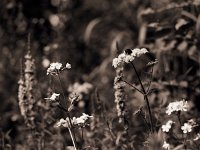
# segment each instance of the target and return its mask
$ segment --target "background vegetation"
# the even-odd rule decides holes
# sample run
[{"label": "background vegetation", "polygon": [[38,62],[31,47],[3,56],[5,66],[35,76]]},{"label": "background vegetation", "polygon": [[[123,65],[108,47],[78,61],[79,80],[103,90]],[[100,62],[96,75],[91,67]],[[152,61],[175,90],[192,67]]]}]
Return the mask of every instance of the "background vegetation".
[{"label": "background vegetation", "polygon": [[[157,58],[159,63],[154,67],[152,86],[154,90],[149,97],[151,106],[154,111],[154,118],[158,119],[159,113],[164,113],[165,109],[160,109],[165,106],[170,102],[175,100],[186,99],[192,104],[192,111],[187,115],[195,117],[198,123],[199,118],[197,117],[200,110],[200,84],[199,80],[200,74],[200,0],[164,0],[160,1],[152,0],[128,0],[124,1],[118,0],[83,0],[13,0],[0,0],[0,61],[0,133],[1,143],[5,144],[4,148],[11,149],[34,149],[33,145],[27,148],[25,144],[32,142],[28,141],[24,142],[29,133],[19,109],[18,102],[18,81],[24,69],[25,56],[30,45],[31,54],[35,61],[35,99],[42,102],[53,90],[62,91],[56,81],[52,83],[52,80],[45,74],[50,62],[61,62],[64,64],[68,62],[72,65],[72,69],[62,74],[61,77],[63,81],[64,90],[66,95],[70,94],[68,88],[76,82],[81,84],[85,82],[92,84],[92,90],[83,96],[82,103],[78,105],[72,115],[77,115],[81,112],[86,112],[94,115],[97,119],[93,127],[88,128],[85,133],[87,137],[83,145],[94,147],[100,149],[127,149],[131,148],[140,149],[147,139],[145,134],[138,136],[145,128],[145,123],[133,113],[143,106],[145,106],[142,96],[127,85],[125,89],[126,95],[127,114],[129,122],[129,141],[126,141],[127,137],[124,132],[124,125],[119,124],[114,101],[114,91],[113,86],[115,75],[115,70],[112,66],[112,61],[119,53],[128,48],[145,47],[153,54],[145,56],[134,62],[137,69],[140,74],[142,79],[147,79],[143,72],[147,70],[146,63]],[[46,129],[42,136],[46,139],[45,149],[65,149],[71,141],[67,130],[57,131],[53,126],[63,115],[62,111],[48,106],[48,110],[37,110],[36,112],[44,118],[45,127],[40,127],[34,133]],[[127,66],[125,73],[126,79],[131,83],[138,84],[135,73]],[[163,118],[156,123],[157,132],[166,119]],[[110,129],[115,134],[112,140]],[[28,34],[32,34],[28,45]],[[48,123],[49,117],[53,120]]]}]

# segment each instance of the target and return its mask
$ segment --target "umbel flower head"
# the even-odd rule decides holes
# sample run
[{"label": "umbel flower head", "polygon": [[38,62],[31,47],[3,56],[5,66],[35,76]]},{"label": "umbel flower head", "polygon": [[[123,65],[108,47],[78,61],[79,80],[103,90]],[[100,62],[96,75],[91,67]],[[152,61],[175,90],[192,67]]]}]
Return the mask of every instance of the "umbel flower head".
[{"label": "umbel flower head", "polygon": [[88,119],[93,117],[94,116],[90,116],[84,113],[82,113],[82,116],[75,118],[77,117],[73,117],[72,122],[73,124],[77,125],[84,126],[86,122]]},{"label": "umbel flower head", "polygon": [[[90,116],[84,113],[82,113],[82,116],[75,118],[77,117],[73,117],[72,121],[71,119],[73,125],[77,125],[83,127],[84,127],[89,118],[91,118],[94,116]],[[55,127],[59,127],[63,126],[64,127],[68,127],[69,125],[69,118],[64,119],[62,118],[56,123]]]},{"label": "umbel flower head", "polygon": [[166,113],[169,115],[171,115],[172,112],[177,112],[181,111],[179,112],[184,111],[188,111],[189,107],[188,102],[183,99],[184,100],[180,101],[171,102],[167,107]]},{"label": "umbel flower head", "polygon": [[147,53],[149,51],[145,48],[140,48],[142,49],[136,48],[134,49],[126,49],[123,53],[119,54],[119,55],[118,57],[113,59],[112,65],[115,69],[116,68],[120,66],[124,65],[124,63],[129,63],[133,61],[136,57],[139,57],[143,54]]},{"label": "umbel flower head", "polygon": [[71,64],[67,63],[65,67],[64,68],[62,64],[58,62],[54,62],[53,64],[52,62],[47,70],[47,75],[50,75],[48,74],[53,75],[58,75],[58,73],[61,73],[59,72],[65,69],[70,69],[71,68]]}]

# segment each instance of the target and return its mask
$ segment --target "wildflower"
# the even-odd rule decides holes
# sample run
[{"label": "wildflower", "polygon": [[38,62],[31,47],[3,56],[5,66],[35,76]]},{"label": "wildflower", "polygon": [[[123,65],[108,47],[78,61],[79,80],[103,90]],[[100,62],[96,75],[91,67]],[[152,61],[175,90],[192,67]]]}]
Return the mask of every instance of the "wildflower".
[{"label": "wildflower", "polygon": [[136,48],[132,50],[132,54],[131,55],[135,57],[139,57],[143,54],[147,53],[149,51],[145,48],[139,49],[140,48]]},{"label": "wildflower", "polygon": [[112,64],[113,67],[116,68],[117,68],[117,67],[119,64],[118,58],[114,58]]},{"label": "wildflower", "polygon": [[117,111],[117,115],[119,118],[119,122],[122,122],[122,119],[124,119],[126,114],[126,107],[125,98],[126,100],[125,95],[125,89],[124,91],[125,86],[123,81],[121,80],[123,77],[123,72],[124,68],[122,65],[121,67],[117,67],[115,71],[116,71],[116,75],[114,81],[114,86],[115,94],[114,92],[116,107]]},{"label": "wildflower", "polygon": [[24,84],[25,92],[23,104],[25,109],[26,117],[25,121],[26,121],[27,126],[35,126],[35,115],[34,110],[33,108],[36,101],[34,93],[34,88],[36,84],[35,73],[35,61],[32,57],[30,49],[30,39],[28,39],[28,51],[26,55],[25,56],[25,61],[24,78]]},{"label": "wildflower", "polygon": [[183,99],[182,101],[177,101],[170,103],[167,107],[166,113],[169,115],[171,115],[171,113],[177,111],[177,112],[180,111],[188,111],[189,107],[188,103],[186,103],[188,102]]},{"label": "wildflower", "polygon": [[18,90],[18,94],[19,106],[22,117],[23,115],[26,119],[26,110],[25,101],[25,97],[24,99],[26,92],[24,82],[23,76],[21,74],[20,80],[18,82],[19,86]]},{"label": "wildflower", "polygon": [[165,141],[164,142],[162,147],[165,149],[170,150],[170,144]]},{"label": "wildflower", "polygon": [[139,49],[140,48],[136,48],[134,49],[126,49],[123,53],[119,54],[119,55],[118,57],[113,59],[112,66],[115,68],[122,66],[124,63],[128,63],[132,62],[135,58],[141,56],[141,55],[146,53],[149,51],[145,48]]},{"label": "wildflower", "polygon": [[88,119],[93,117],[94,116],[90,116],[84,113],[82,113],[82,116],[78,117],[79,118],[73,117],[72,122],[73,124],[80,125],[84,125]]},{"label": "wildflower", "polygon": [[196,134],[198,135],[192,140],[196,141],[200,139],[200,133]]},{"label": "wildflower", "polygon": [[170,120],[164,125],[162,125],[162,128],[163,132],[169,132],[169,130],[170,130],[173,123],[175,123],[171,120]]},{"label": "wildflower", "polygon": [[71,69],[71,64],[67,63],[66,66],[67,69]]},{"label": "wildflower", "polygon": [[58,127],[63,126],[64,127],[68,127],[68,119],[67,118],[65,119],[61,118],[56,124],[55,126]]},{"label": "wildflower", "polygon": [[50,98],[44,98],[48,100],[55,101],[60,95],[61,94],[54,93],[53,93]]},{"label": "wildflower", "polygon": [[51,63],[50,66],[47,70],[47,75],[51,74],[52,75],[57,75],[58,71],[61,69],[62,65],[63,64],[57,62],[55,63]]},{"label": "wildflower", "polygon": [[183,124],[185,125],[181,126],[181,130],[183,130],[183,133],[187,133],[192,132],[192,127],[193,129],[192,125],[188,124],[190,123],[185,123]]},{"label": "wildflower", "polygon": [[187,133],[192,132],[192,129],[197,126],[196,122],[192,119],[190,119],[190,121],[189,119],[187,123],[183,123],[185,124],[180,128],[183,130],[183,133]]}]

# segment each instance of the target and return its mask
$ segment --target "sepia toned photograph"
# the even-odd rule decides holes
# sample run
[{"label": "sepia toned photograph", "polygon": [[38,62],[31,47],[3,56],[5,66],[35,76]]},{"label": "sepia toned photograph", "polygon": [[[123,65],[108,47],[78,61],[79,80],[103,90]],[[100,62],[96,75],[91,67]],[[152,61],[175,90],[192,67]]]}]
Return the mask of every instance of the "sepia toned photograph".
[{"label": "sepia toned photograph", "polygon": [[200,0],[0,0],[0,150],[200,150]]}]

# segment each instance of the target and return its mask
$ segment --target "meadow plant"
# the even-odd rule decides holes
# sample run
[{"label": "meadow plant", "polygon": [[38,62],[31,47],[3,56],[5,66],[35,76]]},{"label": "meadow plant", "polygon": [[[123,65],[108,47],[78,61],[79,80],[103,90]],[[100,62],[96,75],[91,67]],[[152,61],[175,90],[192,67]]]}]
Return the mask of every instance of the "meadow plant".
[{"label": "meadow plant", "polygon": [[[154,128],[152,116],[152,114],[148,98],[148,94],[144,87],[144,86],[138,73],[133,61],[134,61],[135,58],[140,57],[140,56],[145,54],[149,52],[148,51],[146,48],[140,48],[142,49],[136,48],[134,49],[129,49],[123,50],[125,51],[117,56],[119,57],[114,58],[112,64],[116,71],[120,68],[124,68],[122,67],[126,64],[131,64],[137,77],[139,82],[142,89],[143,90],[140,90],[131,84],[126,81],[122,79],[122,75],[121,75],[115,79],[115,83],[116,81],[116,80],[125,82],[126,83],[138,91],[142,94],[143,94],[145,100],[147,104],[149,116],[150,118],[150,131],[153,132]],[[117,109],[119,106],[120,105],[117,105]],[[122,69],[121,72],[123,71]]]},{"label": "meadow plant", "polygon": [[25,56],[25,62],[24,71],[25,72],[21,71],[21,75],[19,80],[18,82],[19,86],[18,91],[18,102],[21,114],[23,116],[25,123],[29,130],[29,131],[31,134],[27,136],[27,139],[30,144],[30,146],[33,146],[35,143],[38,147],[38,148],[40,147],[38,142],[36,138],[36,134],[33,132],[37,129],[36,122],[36,107],[35,109],[36,102],[34,94],[35,94],[34,92],[36,83],[35,74],[35,67],[34,60],[32,57],[30,50],[30,48],[29,47],[27,53]]},{"label": "meadow plant", "polygon": [[121,67],[116,68],[116,75],[114,81],[115,96],[115,100],[117,112],[117,114],[119,118],[119,122],[120,122],[124,121],[126,113],[125,94],[124,88],[125,86],[123,81],[120,80],[123,78],[123,68],[124,70],[123,66],[119,66]]},{"label": "meadow plant", "polygon": [[[25,132],[25,136],[23,140],[25,145],[19,149],[43,149],[49,147],[48,142],[52,141],[52,136],[48,136],[55,132],[50,125],[54,122],[52,118],[52,115],[54,110],[50,109],[50,105],[44,101],[45,100],[41,98],[39,93],[39,89],[35,89],[38,83],[35,77],[35,61],[32,57],[30,49],[30,46],[28,46],[28,50],[24,58],[24,66],[22,63],[21,68],[21,73],[20,78],[18,82],[19,85],[18,90],[18,103],[20,111],[21,114],[25,123],[23,127],[21,132]],[[48,99],[52,101],[56,101],[55,100],[58,96],[58,94],[54,93]],[[55,146],[61,142],[58,139],[54,140]],[[31,44],[29,40],[28,45]]]},{"label": "meadow plant", "polygon": [[67,128],[70,134],[74,149],[76,150],[80,148],[83,148],[83,143],[79,146],[77,143],[75,128],[77,126],[81,128],[82,130],[82,142],[83,140],[83,128],[87,125],[86,123],[90,117],[91,118],[93,117],[84,113],[79,117],[71,117],[71,113],[70,115],[71,110],[75,107],[75,104],[78,100],[79,102],[79,97],[83,98],[82,93],[86,93],[87,95],[88,91],[92,88],[92,85],[88,83],[84,83],[83,86],[82,86],[75,84],[75,87],[72,89],[71,87],[70,90],[72,92],[72,90],[76,90],[75,92],[71,93],[71,95],[69,95],[68,101],[67,101],[62,83],[62,81],[60,75],[61,72],[67,69],[71,69],[71,64],[67,63],[66,64],[63,68],[63,66],[61,63],[57,62],[55,63],[51,63],[48,69],[47,70],[47,75],[50,75],[58,77],[59,82],[60,86],[62,89],[62,95],[66,105],[64,105],[62,104],[60,98],[61,100],[60,94],[56,93],[54,93],[48,98],[44,98],[47,100],[59,102],[57,106],[66,113],[66,119],[61,118],[56,124],[55,127],[63,127]]},{"label": "meadow plant", "polygon": [[[161,126],[162,130],[166,135],[165,139],[166,137],[168,140],[168,144],[166,144],[164,141],[163,146],[163,148],[169,149],[171,148],[167,148],[167,145],[169,146],[169,145],[175,149],[177,148],[186,150],[189,148],[195,149],[199,149],[199,144],[196,144],[194,139],[197,139],[198,139],[198,132],[195,138],[195,134],[193,132],[193,135],[191,134],[198,125],[194,119],[190,119],[186,122],[183,123],[182,121],[185,114],[183,114],[190,110],[188,109],[191,107],[185,99],[178,101],[170,102],[166,108],[166,114],[169,116],[176,116],[173,121],[171,120],[170,120],[164,125]],[[176,142],[173,141],[173,145],[169,143],[173,140],[171,139],[174,138],[176,139]],[[179,122],[179,124],[176,124],[176,122]]]},{"label": "meadow plant", "polygon": [[[112,65],[115,69],[114,90],[114,95],[118,120],[119,124],[123,124],[124,129],[122,130],[114,122],[111,118],[116,116],[110,116],[101,100],[96,88],[95,101],[92,102],[92,116],[85,112],[80,113],[81,108],[76,108],[78,103],[81,101],[91,103],[89,100],[94,97],[86,97],[93,92],[94,87],[91,83],[86,82],[69,84],[67,91],[65,91],[61,77],[61,73],[67,70],[71,69],[71,64],[66,62],[66,66],[59,62],[54,62],[49,65],[46,72],[47,76],[57,80],[61,88],[61,92],[58,92],[57,88],[53,88],[48,96],[42,100],[37,100],[34,91],[34,86],[36,82],[34,75],[34,62],[29,50],[25,57],[25,67],[20,76],[18,94],[19,106],[22,117],[23,116],[27,126],[31,129],[31,134],[27,138],[27,142],[32,143],[32,148],[35,143],[38,149],[43,149],[48,146],[45,143],[46,132],[53,137],[52,129],[46,131],[45,128],[49,126],[61,131],[67,129],[69,133],[73,146],[70,146],[70,144],[62,139],[63,135],[55,134],[61,138],[60,143],[68,143],[58,146],[61,149],[73,149],[77,150],[88,149],[94,149],[97,147],[104,149],[111,149],[114,147],[118,149],[142,149],[142,148],[150,150],[159,149],[174,150],[185,149],[199,149],[200,145],[198,144],[200,137],[198,126],[198,120],[194,118],[189,118],[187,114],[188,114],[191,107],[190,102],[184,99],[171,102],[169,102],[165,108],[159,108],[164,110],[164,114],[156,114],[151,107],[148,96],[152,93],[150,87],[151,82],[144,84],[135,66],[134,60],[150,52],[146,48],[127,49],[112,60]],[[143,132],[140,136],[136,133],[132,133],[129,130],[134,124],[132,120],[128,120],[130,114],[128,111],[127,103],[129,103],[127,95],[125,91],[126,84],[142,95],[144,100],[146,103],[149,120],[147,119],[145,110],[141,107],[135,113],[143,119],[149,132]],[[125,80],[125,68],[128,63],[133,69],[140,86],[139,88]],[[57,113],[55,106],[63,112],[62,117],[54,119],[53,118],[50,124],[45,121],[50,119],[46,116],[51,116],[50,111]],[[148,68],[153,66],[159,61],[155,60],[147,63]],[[143,145],[136,143],[135,139],[138,135]],[[40,116],[36,113],[46,114],[43,116]],[[91,131],[87,130],[87,126],[90,126]],[[98,141],[100,137],[104,139],[99,141]],[[153,73],[153,68],[150,72]],[[65,93],[69,91],[68,95]],[[88,109],[87,111],[91,113]]]}]

